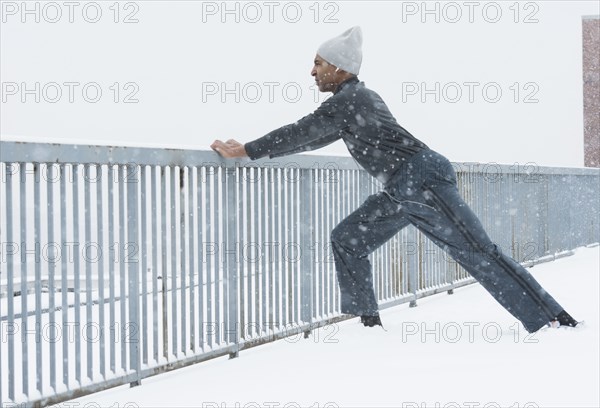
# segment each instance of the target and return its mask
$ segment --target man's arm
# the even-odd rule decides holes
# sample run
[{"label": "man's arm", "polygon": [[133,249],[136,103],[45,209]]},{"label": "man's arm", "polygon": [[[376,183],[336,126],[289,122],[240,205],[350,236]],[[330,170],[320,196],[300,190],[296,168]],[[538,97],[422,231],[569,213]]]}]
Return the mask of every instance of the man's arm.
[{"label": "man's arm", "polygon": [[316,111],[302,118],[296,122],[277,129],[258,139],[243,145],[233,139],[226,142],[217,140],[210,146],[225,158],[249,157],[254,160],[265,156],[274,157],[312,150],[322,147],[340,139],[349,122],[343,115],[347,110],[337,108],[341,105],[339,98],[335,95],[322,103]]},{"label": "man's arm", "polygon": [[302,118],[296,122],[277,129],[260,138],[245,144],[244,148],[248,156],[254,160],[265,156],[276,157],[316,149],[327,145],[341,138],[342,133],[347,126],[347,122],[342,115],[338,114],[337,105],[333,100],[338,99],[333,96],[326,101],[314,112]]}]

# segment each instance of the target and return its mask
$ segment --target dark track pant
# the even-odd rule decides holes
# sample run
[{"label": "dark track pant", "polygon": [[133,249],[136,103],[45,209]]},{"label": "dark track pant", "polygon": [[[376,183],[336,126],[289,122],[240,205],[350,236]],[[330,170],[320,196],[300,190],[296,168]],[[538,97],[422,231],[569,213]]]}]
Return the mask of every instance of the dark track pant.
[{"label": "dark track pant", "polygon": [[374,315],[378,309],[374,291],[371,265],[368,256],[407,225],[412,224],[441,248],[445,250],[491,294],[497,301],[522,323],[528,331],[533,332],[538,330],[560,313],[563,309],[519,263],[504,254],[490,239],[476,216],[460,196],[457,189],[455,173],[449,161],[441,155],[431,150],[425,150],[412,157],[386,186],[384,191],[371,196],[332,231],[331,237],[341,295],[341,311],[346,314],[361,315]]}]

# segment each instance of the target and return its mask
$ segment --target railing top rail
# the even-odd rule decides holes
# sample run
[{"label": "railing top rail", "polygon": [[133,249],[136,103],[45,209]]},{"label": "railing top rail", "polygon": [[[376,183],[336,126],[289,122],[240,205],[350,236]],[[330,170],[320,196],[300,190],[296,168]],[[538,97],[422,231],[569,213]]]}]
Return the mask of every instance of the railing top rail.
[{"label": "railing top rail", "polygon": [[195,150],[168,148],[159,148],[69,144],[5,141],[0,141],[0,162],[68,163],[91,164],[127,164],[173,166],[194,166],[239,167],[265,167],[315,168],[318,164],[318,168],[347,169],[360,169],[359,165],[351,158],[345,157],[296,155],[288,157],[271,159],[267,158],[255,161],[247,159],[224,159],[212,150]]},{"label": "railing top rail", "polygon": [[[247,159],[224,159],[213,151],[163,148],[113,146],[10,141],[0,141],[0,162],[70,163],[75,164],[125,164],[175,166],[209,166],[233,168],[238,167],[267,167],[319,169],[363,170],[351,157],[311,155],[301,154],[270,159],[266,158],[255,161]],[[529,173],[551,175],[555,174],[570,175],[600,176],[600,169],[538,166],[533,163],[514,165],[492,163],[454,162],[455,170],[475,173],[504,174]]]}]

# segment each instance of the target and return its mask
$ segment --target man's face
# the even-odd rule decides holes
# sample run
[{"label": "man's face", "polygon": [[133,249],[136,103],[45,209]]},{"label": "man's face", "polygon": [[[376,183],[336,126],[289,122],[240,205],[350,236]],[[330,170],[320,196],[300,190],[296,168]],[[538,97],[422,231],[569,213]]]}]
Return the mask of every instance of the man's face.
[{"label": "man's face", "polygon": [[337,70],[335,66],[330,64],[324,60],[317,54],[314,60],[314,65],[311,72],[311,76],[315,76],[315,81],[318,87],[320,92],[333,92],[336,88],[339,83],[340,79],[340,75],[342,71]]}]

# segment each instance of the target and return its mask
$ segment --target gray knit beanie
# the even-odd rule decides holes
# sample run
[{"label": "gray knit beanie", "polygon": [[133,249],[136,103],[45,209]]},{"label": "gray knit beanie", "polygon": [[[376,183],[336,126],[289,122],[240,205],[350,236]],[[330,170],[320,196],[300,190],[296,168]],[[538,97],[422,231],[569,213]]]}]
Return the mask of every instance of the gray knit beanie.
[{"label": "gray knit beanie", "polygon": [[329,40],[322,44],[318,49],[317,54],[331,64],[351,74],[358,75],[362,60],[362,32],[360,26],[356,26],[349,29],[340,35]]}]

